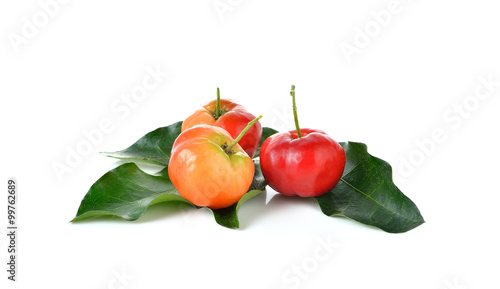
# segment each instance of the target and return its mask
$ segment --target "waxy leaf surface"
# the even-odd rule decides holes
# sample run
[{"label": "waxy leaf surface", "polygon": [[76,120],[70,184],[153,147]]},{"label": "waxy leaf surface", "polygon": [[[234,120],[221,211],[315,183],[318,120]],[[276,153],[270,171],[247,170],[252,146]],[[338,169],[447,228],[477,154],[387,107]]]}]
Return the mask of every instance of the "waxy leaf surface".
[{"label": "waxy leaf surface", "polygon": [[368,225],[374,226],[391,233],[399,233],[409,231],[425,222],[415,203],[402,193],[393,182],[391,166],[386,162],[369,154],[365,144],[352,142],[340,143],[346,152],[346,165],[341,179],[333,190],[321,196],[316,198],[324,214],[331,216],[343,216]]}]

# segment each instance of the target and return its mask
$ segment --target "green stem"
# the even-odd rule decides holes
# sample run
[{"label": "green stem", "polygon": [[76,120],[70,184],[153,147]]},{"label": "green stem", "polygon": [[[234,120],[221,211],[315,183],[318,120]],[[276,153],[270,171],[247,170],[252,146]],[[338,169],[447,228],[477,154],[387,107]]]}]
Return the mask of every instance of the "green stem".
[{"label": "green stem", "polygon": [[299,138],[303,137],[301,135],[300,127],[298,121],[297,110],[295,98],[295,85],[292,85],[291,88],[290,94],[291,94],[293,102],[293,111],[295,124],[298,137]]},{"label": "green stem", "polygon": [[234,141],[225,148],[226,153],[230,151],[231,151],[232,147],[234,147],[241,139],[250,128],[261,118],[262,118],[262,115],[260,115],[260,116],[249,122],[248,124],[242,131]]},{"label": "green stem", "polygon": [[220,91],[218,87],[217,90],[217,99],[216,104],[215,117],[216,121],[221,115],[220,102]]}]

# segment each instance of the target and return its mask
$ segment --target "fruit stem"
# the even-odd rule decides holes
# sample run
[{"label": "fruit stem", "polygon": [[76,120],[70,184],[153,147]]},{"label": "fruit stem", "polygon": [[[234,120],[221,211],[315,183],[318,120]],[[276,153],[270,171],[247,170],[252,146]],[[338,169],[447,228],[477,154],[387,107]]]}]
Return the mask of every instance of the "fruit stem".
[{"label": "fruit stem", "polygon": [[295,98],[295,85],[292,85],[291,88],[290,95],[292,96],[293,104],[293,111],[295,124],[298,137],[299,138],[303,137],[301,135],[300,127],[298,121],[297,110]]},{"label": "fruit stem", "polygon": [[217,90],[217,99],[216,104],[215,117],[216,121],[221,115],[220,102],[220,91],[218,87]]},{"label": "fruit stem", "polygon": [[238,143],[245,134],[258,120],[262,118],[262,115],[260,115],[260,116],[249,122],[247,126],[245,127],[234,141],[225,148],[226,153],[229,153],[234,146]]}]

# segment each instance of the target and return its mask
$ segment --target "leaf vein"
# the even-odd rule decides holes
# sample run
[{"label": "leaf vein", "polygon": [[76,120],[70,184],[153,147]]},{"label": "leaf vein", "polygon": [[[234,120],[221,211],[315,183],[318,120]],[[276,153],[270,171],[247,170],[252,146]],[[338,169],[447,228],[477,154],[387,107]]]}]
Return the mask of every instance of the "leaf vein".
[{"label": "leaf vein", "polygon": [[157,144],[156,143],[156,147],[160,150],[160,152],[168,158],[169,156],[169,154],[165,153],[161,147]]},{"label": "leaf vein", "polygon": [[350,187],[354,190],[360,193],[368,198],[374,202],[381,207],[396,215],[397,215],[404,219],[417,223],[418,221],[419,220],[414,220],[406,217],[397,212],[396,212],[385,206],[369,195],[367,194],[355,187],[344,179],[345,178],[341,178],[341,181],[345,183],[346,185]]},{"label": "leaf vein", "polygon": [[348,172],[346,172],[348,173],[344,172],[342,178],[344,178],[348,176],[350,174],[358,167],[359,163],[355,165],[354,165],[352,169]]},{"label": "leaf vein", "polygon": [[[176,190],[174,189],[166,191],[163,192],[157,193],[156,194],[151,196],[145,197],[131,201],[126,202],[118,206],[117,206],[110,208],[114,210],[116,209],[130,205],[134,203],[141,202],[149,198],[152,198],[150,203],[155,199],[163,194],[165,194]],[[148,205],[149,207],[149,204]]]},{"label": "leaf vein", "polygon": [[368,195],[372,196],[377,190],[381,188],[384,183],[384,181],[383,181]]},{"label": "leaf vein", "polygon": [[[134,186],[142,189],[153,194],[152,196],[144,197],[133,201],[129,201],[124,204],[114,207],[112,208],[115,209],[130,205],[130,204],[143,201],[154,196],[153,200],[157,197],[164,193],[175,191],[176,189],[167,190],[162,192],[158,192],[151,190],[136,183],[131,181],[131,180],[124,178],[120,179],[120,182],[132,184]],[[127,200],[123,199],[117,198],[113,196],[109,196],[122,201],[122,202]]]}]

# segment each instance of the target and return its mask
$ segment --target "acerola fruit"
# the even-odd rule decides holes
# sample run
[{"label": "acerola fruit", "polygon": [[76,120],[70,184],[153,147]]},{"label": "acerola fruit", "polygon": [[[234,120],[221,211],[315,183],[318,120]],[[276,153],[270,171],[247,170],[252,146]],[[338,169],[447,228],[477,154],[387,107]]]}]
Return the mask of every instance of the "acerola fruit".
[{"label": "acerola fruit", "polygon": [[346,157],[343,148],[323,131],[314,129],[300,129],[298,122],[297,111],[295,101],[295,86],[292,85],[291,93],[293,102],[293,107],[296,130],[277,134],[270,136],[262,145],[260,149],[260,163],[263,174],[268,184],[278,192],[288,196],[297,195],[303,197],[317,197],[333,189],[342,176],[346,161]]},{"label": "acerola fruit", "polygon": [[[225,99],[220,99],[220,94],[218,88],[217,99],[209,102],[199,108],[191,115],[184,120],[181,130],[183,131],[196,125],[203,124],[217,126],[226,130],[234,139],[246,127],[249,122],[256,118],[242,106],[231,100]],[[250,157],[253,157],[260,143],[262,132],[262,127],[260,122],[256,122],[238,143]]]},{"label": "acerola fruit", "polygon": [[198,206],[206,206],[213,209],[218,209],[228,207],[239,201],[248,190],[252,182],[255,169],[253,161],[241,147],[238,143],[248,130],[260,117],[250,122],[237,138],[233,139],[231,135],[222,128],[208,125],[198,125],[182,132],[174,142],[168,168],[169,177],[181,196]]}]

